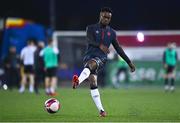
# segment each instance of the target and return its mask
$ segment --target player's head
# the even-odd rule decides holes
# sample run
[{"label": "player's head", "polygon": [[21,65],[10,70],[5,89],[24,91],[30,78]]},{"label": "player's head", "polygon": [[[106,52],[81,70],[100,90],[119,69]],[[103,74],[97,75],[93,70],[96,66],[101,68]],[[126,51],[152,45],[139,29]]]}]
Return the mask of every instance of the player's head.
[{"label": "player's head", "polygon": [[9,48],[9,52],[12,53],[16,53],[16,47],[14,46],[10,46]]},{"label": "player's head", "polygon": [[48,45],[52,46],[53,45],[53,41],[50,37],[48,40]]},{"label": "player's head", "polygon": [[40,41],[39,40],[38,45],[39,48],[43,48],[45,45],[46,44],[42,41]]},{"label": "player's head", "polygon": [[172,42],[168,43],[168,48],[171,49],[175,49],[176,47],[176,43]]},{"label": "player's head", "polygon": [[112,15],[112,11],[111,8],[107,7],[102,7],[104,8],[101,8],[99,21],[102,25],[106,26],[110,23]]},{"label": "player's head", "polygon": [[175,49],[176,47],[176,43],[174,42],[172,42],[172,48]]},{"label": "player's head", "polygon": [[35,39],[29,39],[27,43],[29,45],[34,45],[35,43]]}]

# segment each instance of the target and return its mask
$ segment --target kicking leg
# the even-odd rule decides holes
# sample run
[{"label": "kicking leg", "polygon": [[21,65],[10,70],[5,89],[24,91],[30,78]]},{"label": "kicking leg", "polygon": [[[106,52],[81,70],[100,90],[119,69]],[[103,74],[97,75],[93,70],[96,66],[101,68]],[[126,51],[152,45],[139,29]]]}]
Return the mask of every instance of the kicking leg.
[{"label": "kicking leg", "polygon": [[90,60],[86,63],[85,67],[81,73],[79,77],[76,75],[73,76],[72,84],[73,88],[73,89],[78,88],[76,87],[84,81],[84,80],[88,78],[91,72],[96,70],[97,69],[97,65],[96,61],[92,60]]}]

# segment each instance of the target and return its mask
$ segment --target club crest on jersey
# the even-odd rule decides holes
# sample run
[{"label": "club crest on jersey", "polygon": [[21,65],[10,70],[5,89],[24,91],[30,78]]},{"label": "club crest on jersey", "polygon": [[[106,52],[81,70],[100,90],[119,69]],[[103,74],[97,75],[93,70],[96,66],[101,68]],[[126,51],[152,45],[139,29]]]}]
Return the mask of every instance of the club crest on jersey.
[{"label": "club crest on jersey", "polygon": [[99,32],[100,31],[96,30],[96,33],[99,34]]}]

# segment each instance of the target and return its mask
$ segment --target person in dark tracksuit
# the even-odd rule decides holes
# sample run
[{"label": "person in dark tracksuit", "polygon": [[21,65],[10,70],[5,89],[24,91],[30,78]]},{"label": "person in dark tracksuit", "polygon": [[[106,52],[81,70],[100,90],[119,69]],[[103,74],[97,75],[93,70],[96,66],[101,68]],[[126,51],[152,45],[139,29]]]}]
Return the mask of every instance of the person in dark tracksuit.
[{"label": "person in dark tracksuit", "polygon": [[134,72],[135,71],[135,67],[134,65],[124,52],[122,48],[120,46],[116,38],[116,34],[115,32],[109,25],[111,19],[112,13],[111,9],[107,7],[105,7],[101,9],[100,14],[99,23],[87,26],[86,30],[87,36],[86,34],[88,45],[85,54],[83,62],[84,64],[84,68],[80,75],[81,76],[74,75],[72,81],[72,83],[73,89],[77,88],[84,80],[88,80],[90,83],[91,95],[94,102],[98,110],[101,117],[105,117],[106,115],[106,113],[101,103],[100,95],[98,90],[97,83],[97,74],[104,66],[107,60],[107,54],[109,53],[109,49],[108,49],[111,43],[113,45],[119,55],[126,61],[129,66],[131,70],[131,72]]},{"label": "person in dark tracksuit", "polygon": [[20,59],[19,55],[17,55],[16,51],[16,47],[14,46],[10,46],[9,51],[9,52],[5,58],[4,60],[5,76],[5,80],[10,90],[13,89],[14,85],[16,87],[18,87],[20,79]]},{"label": "person in dark tracksuit", "polygon": [[38,88],[39,88],[40,83],[44,82],[45,75],[44,64],[43,57],[42,57],[39,55],[41,51],[44,47],[45,46],[44,42],[40,41],[39,40],[36,51],[34,53],[34,63],[35,77],[35,83],[34,88],[35,86],[34,90],[35,88],[35,93],[38,94],[39,92]]},{"label": "person in dark tracksuit", "polygon": [[[176,46],[175,43],[169,43],[168,46],[164,52],[163,57],[163,63],[165,71],[164,81],[165,87],[164,86],[165,91],[171,90],[169,91],[173,92],[175,88],[175,86],[174,88],[175,76],[175,70],[178,58],[177,51],[176,53],[175,46]],[[169,82],[170,79],[170,84]]]}]

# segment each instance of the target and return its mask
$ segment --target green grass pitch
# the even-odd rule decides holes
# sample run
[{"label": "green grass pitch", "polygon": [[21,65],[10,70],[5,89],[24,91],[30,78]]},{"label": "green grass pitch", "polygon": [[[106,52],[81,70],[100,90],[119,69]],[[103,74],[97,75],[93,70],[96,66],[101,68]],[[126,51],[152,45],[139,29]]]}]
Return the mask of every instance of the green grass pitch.
[{"label": "green grass pitch", "polygon": [[57,90],[59,94],[56,98],[60,101],[62,107],[57,114],[48,114],[44,109],[44,103],[46,99],[51,97],[44,95],[44,90],[41,90],[40,95],[31,94],[27,91],[23,94],[19,94],[17,90],[10,91],[0,90],[0,121],[3,122],[8,121],[12,122],[14,121],[18,122],[22,121],[26,122],[30,121],[37,122],[58,122],[75,121],[80,122],[78,121],[100,122],[119,121],[126,122],[124,121],[132,122],[139,122],[141,121],[146,122],[150,121],[157,122],[162,122],[166,121],[169,122],[176,121],[180,122],[180,88],[176,88],[176,91],[173,93],[164,93],[163,88],[151,87],[147,87],[143,88],[118,89],[104,88],[106,89],[98,89],[100,90],[102,102],[107,113],[107,117],[99,117],[99,114],[91,98],[90,94],[89,89],[85,88],[79,88],[75,90],[68,88],[61,88]]}]

